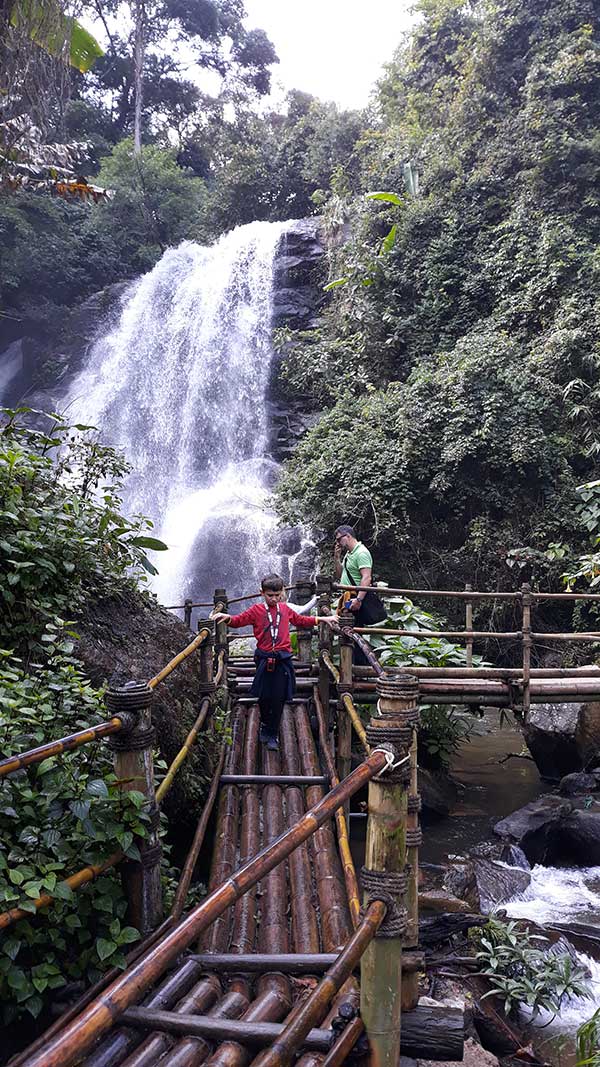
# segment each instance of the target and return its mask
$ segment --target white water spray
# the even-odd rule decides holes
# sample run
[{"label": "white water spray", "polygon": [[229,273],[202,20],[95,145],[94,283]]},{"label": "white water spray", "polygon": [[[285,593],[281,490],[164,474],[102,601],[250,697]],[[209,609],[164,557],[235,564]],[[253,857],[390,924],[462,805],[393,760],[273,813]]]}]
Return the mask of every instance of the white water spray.
[{"label": "white water spray", "polygon": [[122,449],[134,469],[126,487],[125,511],[148,515],[172,550],[155,561],[162,571],[154,587],[163,603],[176,603],[189,594],[203,598],[217,586],[225,584],[230,591],[254,588],[264,570],[284,568],[286,557],[278,548],[274,517],[265,502],[277,468],[267,457],[268,425],[265,401],[271,368],[271,328],[274,257],[287,224],[261,222],[238,228],[207,248],[188,242],[166,253],[152,271],[128,288],[118,324],[92,347],[85,367],[70,389],[70,417],[99,427],[102,438]]}]

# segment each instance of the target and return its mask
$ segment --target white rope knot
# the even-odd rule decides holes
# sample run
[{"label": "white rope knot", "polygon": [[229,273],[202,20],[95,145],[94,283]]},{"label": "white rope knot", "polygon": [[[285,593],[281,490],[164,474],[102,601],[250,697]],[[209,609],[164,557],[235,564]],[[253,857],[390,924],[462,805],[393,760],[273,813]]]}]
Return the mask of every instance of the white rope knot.
[{"label": "white rope knot", "polygon": [[403,757],[397,760],[394,752],[391,748],[380,746],[371,749],[371,755],[377,752],[382,752],[386,758],[386,764],[379,773],[373,776],[373,780],[379,780],[385,775],[393,772],[410,762],[410,754]]}]

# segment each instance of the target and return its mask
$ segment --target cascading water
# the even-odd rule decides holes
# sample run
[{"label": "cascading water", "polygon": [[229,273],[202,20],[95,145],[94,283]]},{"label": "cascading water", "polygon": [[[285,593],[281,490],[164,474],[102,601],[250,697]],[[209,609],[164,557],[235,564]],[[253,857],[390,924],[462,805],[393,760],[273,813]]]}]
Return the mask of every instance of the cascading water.
[{"label": "cascading water", "polygon": [[162,603],[180,602],[186,594],[205,599],[221,584],[231,592],[253,589],[264,570],[289,571],[289,561],[279,545],[275,518],[265,503],[278,466],[268,457],[267,389],[271,368],[271,326],[274,258],[287,224],[258,222],[236,229],[208,248],[189,242],[167,252],[151,272],[134,283],[125,294],[119,323],[92,347],[84,369],[70,389],[70,417],[99,427],[102,438],[122,449],[134,469],[126,486],[125,511],[148,515],[171,550],[156,561],[161,570],[154,587]]}]

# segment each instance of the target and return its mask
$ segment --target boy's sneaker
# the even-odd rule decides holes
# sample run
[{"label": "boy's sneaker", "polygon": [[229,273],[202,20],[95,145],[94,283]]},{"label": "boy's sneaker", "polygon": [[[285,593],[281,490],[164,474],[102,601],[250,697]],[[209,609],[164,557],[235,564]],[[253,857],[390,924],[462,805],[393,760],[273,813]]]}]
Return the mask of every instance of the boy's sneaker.
[{"label": "boy's sneaker", "polygon": [[275,751],[278,751],[279,745],[278,738],[274,736],[270,736],[266,744],[267,749]]},{"label": "boy's sneaker", "polygon": [[259,733],[259,738],[261,743],[267,744],[271,736],[268,731],[266,727],[261,722]]}]

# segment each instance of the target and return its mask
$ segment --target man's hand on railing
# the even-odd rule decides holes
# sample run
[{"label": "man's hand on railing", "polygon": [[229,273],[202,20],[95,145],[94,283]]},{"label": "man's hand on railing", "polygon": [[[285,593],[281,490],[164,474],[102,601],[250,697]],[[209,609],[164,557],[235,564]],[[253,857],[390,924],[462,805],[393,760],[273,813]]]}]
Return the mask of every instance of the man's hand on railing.
[{"label": "man's hand on railing", "polygon": [[225,622],[229,623],[231,616],[230,614],[223,612],[218,612],[211,616],[211,620],[216,623]]}]

